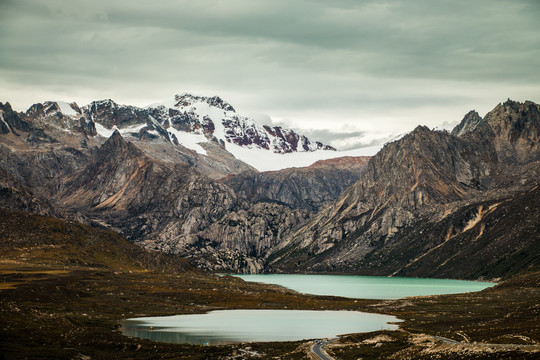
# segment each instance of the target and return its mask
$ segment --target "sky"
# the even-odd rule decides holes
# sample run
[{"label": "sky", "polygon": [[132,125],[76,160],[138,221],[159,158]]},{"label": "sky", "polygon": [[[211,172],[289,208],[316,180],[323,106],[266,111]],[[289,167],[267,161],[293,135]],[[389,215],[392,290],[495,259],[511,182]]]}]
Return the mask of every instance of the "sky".
[{"label": "sky", "polygon": [[218,95],[233,105],[239,113],[299,130],[315,140],[320,140],[343,150],[381,143],[420,124],[432,127],[457,123],[470,110],[474,109],[483,115],[507,99],[540,102],[540,1],[486,0],[463,1],[407,0],[372,1],[354,0],[197,0],[125,0],[0,0],[0,102],[10,102],[17,111],[24,111],[33,103],[51,100],[76,101],[80,106],[95,100],[110,98],[119,103],[144,106],[185,92],[210,96]]}]

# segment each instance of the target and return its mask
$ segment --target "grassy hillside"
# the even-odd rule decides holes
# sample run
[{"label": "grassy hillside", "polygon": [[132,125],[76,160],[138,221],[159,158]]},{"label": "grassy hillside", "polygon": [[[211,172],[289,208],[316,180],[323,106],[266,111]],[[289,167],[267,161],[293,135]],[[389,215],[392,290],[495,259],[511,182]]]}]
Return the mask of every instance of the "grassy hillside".
[{"label": "grassy hillside", "polygon": [[0,259],[29,262],[35,265],[74,266],[105,268],[112,270],[128,271],[155,270],[177,273],[189,270],[194,271],[183,258],[159,253],[150,253],[130,243],[118,234],[112,231],[98,229],[75,222],[0,208]]}]

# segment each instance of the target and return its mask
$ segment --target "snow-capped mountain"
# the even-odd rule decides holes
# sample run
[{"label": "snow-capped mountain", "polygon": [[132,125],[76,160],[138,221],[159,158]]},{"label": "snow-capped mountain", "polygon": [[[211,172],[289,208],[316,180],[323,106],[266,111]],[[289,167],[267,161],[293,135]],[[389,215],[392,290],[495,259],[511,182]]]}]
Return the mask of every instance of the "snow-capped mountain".
[{"label": "snow-capped mountain", "polygon": [[87,105],[80,107],[75,103],[68,103],[58,101],[32,105],[26,113],[31,118],[40,120],[45,124],[55,126],[65,130],[78,130],[89,136],[101,136],[108,139],[116,129],[124,136],[145,141],[159,140],[190,149],[201,155],[208,155],[208,144],[218,145],[238,159],[261,171],[307,166],[316,161],[344,156],[372,155],[373,149],[364,149],[357,151],[338,152],[332,147],[310,139],[290,129],[269,125],[259,125],[252,118],[238,114],[232,105],[217,96],[209,97],[181,94],[165,102],[151,105],[144,108],[119,104],[110,99],[106,100],[94,101]]}]

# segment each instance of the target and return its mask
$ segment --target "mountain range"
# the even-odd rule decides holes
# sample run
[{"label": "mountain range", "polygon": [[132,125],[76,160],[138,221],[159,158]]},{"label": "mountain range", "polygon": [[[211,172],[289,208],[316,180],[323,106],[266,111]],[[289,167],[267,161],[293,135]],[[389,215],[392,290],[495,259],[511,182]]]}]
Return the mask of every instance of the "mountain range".
[{"label": "mountain range", "polygon": [[498,105],[483,117],[471,110],[452,131],[433,131],[422,125],[398,140],[388,143],[374,156],[350,156],[290,130],[270,125],[260,125],[248,117],[237,114],[232,106],[220,98],[181,94],[162,104],[154,104],[144,108],[118,104],[110,100],[95,101],[85,106],[54,101],[33,105],[24,113],[13,111],[8,103],[0,103],[0,206],[75,220],[119,232],[130,241],[151,250],[180,254],[199,268],[215,271],[248,272],[324,272],[465,278],[498,278],[540,264],[538,183],[540,167],[540,105],[528,101],[522,103],[509,100]]}]

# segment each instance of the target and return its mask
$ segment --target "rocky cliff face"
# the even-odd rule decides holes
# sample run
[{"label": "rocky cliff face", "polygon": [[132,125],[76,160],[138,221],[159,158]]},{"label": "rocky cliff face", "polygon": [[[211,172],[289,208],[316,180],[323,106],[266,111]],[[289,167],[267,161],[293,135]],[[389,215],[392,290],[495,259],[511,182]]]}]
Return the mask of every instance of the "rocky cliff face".
[{"label": "rocky cliff face", "polygon": [[120,231],[127,239],[150,249],[183,255],[202,268],[223,271],[255,272],[265,269],[265,262],[260,258],[265,250],[280,242],[283,236],[288,233],[291,224],[295,225],[306,216],[302,213],[295,213],[278,205],[266,205],[254,206],[238,197],[231,189],[200,174],[188,165],[171,165],[151,158],[121,136],[116,130],[111,137],[103,144],[86,167],[68,177],[55,197],[57,205],[67,212],[79,212],[91,223]]},{"label": "rocky cliff face", "polygon": [[131,241],[148,237],[165,239],[176,238],[179,244],[187,242],[190,235],[218,219],[237,206],[236,197],[230,189],[199,174],[193,168],[183,165],[171,165],[150,158],[135,146],[123,139],[119,132],[115,131],[111,137],[104,143],[87,166],[71,176],[63,183],[57,196],[59,204],[63,207],[83,212],[97,221],[106,223],[115,228],[122,229],[123,234]]},{"label": "rocky cliff face", "polygon": [[509,100],[499,105],[485,116],[484,120],[494,132],[493,142],[500,160],[504,162],[521,164],[540,159],[540,153],[539,149],[540,139],[540,126],[538,125],[540,117],[539,105],[528,101],[521,103]]},{"label": "rocky cliff face", "polygon": [[348,186],[356,182],[367,165],[369,157],[346,157],[342,158],[319,161],[308,167],[286,169],[279,171],[256,173],[258,172],[247,172],[224,179],[223,182],[229,186],[241,197],[251,202],[258,203],[264,202],[281,204],[293,209],[303,209],[311,211],[316,211],[326,204],[338,198]]},{"label": "rocky cliff face", "polygon": [[140,244],[148,249],[181,254],[199,268],[214,271],[224,271],[246,273],[255,273],[272,270],[265,259],[292,231],[308,217],[308,213],[304,211],[294,210],[275,204],[262,203],[253,205],[244,204],[237,209],[229,212],[220,219],[207,226],[200,227],[191,233],[187,242],[179,242],[177,238],[164,238],[143,240]]},{"label": "rocky cliff face", "polygon": [[394,238],[385,245],[384,249],[378,249],[367,255],[362,261],[364,267],[369,267],[372,273],[385,273],[397,276],[428,277],[447,277],[477,279],[490,279],[510,276],[539,265],[540,243],[540,189],[536,184],[532,189],[496,199],[473,202],[463,206],[444,217],[434,219],[427,217],[411,225],[407,230],[402,232],[403,236]]},{"label": "rocky cliff face", "polygon": [[17,136],[17,130],[27,132],[31,131],[32,128],[30,124],[22,119],[17,113],[13,111],[10,104],[6,102],[5,104],[0,102],[0,134],[6,134],[11,133]]},{"label": "rocky cliff face", "polygon": [[20,210],[42,215],[52,215],[54,211],[50,203],[45,199],[37,196],[28,188],[16,180],[8,173],[4,169],[0,168],[0,203],[3,208]]},{"label": "rocky cliff face", "polygon": [[[370,162],[357,183],[352,186],[333,204],[325,208],[313,217],[289,239],[289,243],[273,255],[273,265],[286,271],[357,271],[389,275],[406,265],[406,261],[426,255],[431,248],[442,246],[448,236],[456,238],[452,231],[462,232],[468,230],[467,226],[449,225],[444,231],[427,226],[451,218],[457,221],[467,218],[468,206],[476,201],[495,201],[501,198],[514,198],[515,194],[512,190],[532,188],[537,183],[538,133],[540,127],[539,106],[528,102],[524,103],[507,102],[498,106],[483,119],[470,112],[452,133],[431,131],[424,127],[419,127],[402,139],[386,145]],[[454,256],[463,260],[460,254],[447,253],[447,257],[438,264],[444,268],[443,262]],[[386,262],[385,268],[380,266],[371,260],[375,257]],[[400,257],[395,255],[399,252],[408,255]],[[497,256],[505,257],[500,251]],[[491,205],[486,204],[483,211]],[[421,243],[420,247],[412,246]]]}]

